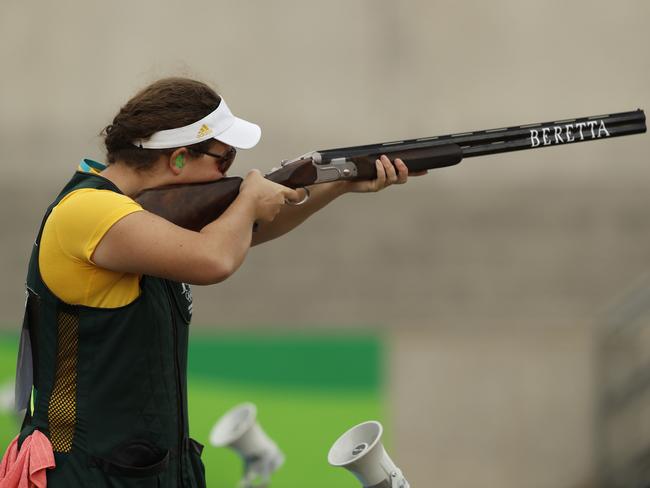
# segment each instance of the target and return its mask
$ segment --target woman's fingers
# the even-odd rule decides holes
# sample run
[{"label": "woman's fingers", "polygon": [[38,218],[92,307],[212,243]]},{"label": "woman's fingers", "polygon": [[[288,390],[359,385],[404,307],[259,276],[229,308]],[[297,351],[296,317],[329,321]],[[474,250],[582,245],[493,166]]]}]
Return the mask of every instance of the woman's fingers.
[{"label": "woman's fingers", "polygon": [[301,205],[306,202],[309,198],[309,189],[305,188],[293,190],[294,189],[288,189],[288,191],[284,193],[284,204],[292,206],[297,206]]},{"label": "woman's fingers", "polygon": [[398,158],[394,160],[394,164],[397,170],[397,184],[403,184],[407,182],[409,174],[407,165],[400,159]]},{"label": "woman's fingers", "polygon": [[376,162],[377,177],[374,183],[373,191],[378,191],[384,188],[387,184],[387,176],[386,171],[381,159],[377,159]]},{"label": "woman's fingers", "polygon": [[380,160],[386,173],[387,184],[385,185],[387,186],[394,183],[397,183],[398,179],[397,173],[395,168],[389,159],[386,155],[381,155]]},{"label": "woman's fingers", "polygon": [[350,182],[350,191],[355,192],[375,192],[380,191],[392,184],[406,184],[410,176],[419,176],[427,174],[427,170],[417,171],[410,172],[408,168],[402,159],[396,158],[392,164],[390,160],[386,155],[382,155],[375,161],[376,171],[376,177],[373,181],[368,180],[362,181]]}]

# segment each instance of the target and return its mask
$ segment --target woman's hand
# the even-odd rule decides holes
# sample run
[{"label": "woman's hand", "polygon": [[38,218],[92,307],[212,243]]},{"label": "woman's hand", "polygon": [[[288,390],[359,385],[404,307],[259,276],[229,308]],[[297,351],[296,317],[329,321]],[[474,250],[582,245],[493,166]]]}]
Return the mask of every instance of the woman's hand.
[{"label": "woman's hand", "polygon": [[[369,181],[346,181],[340,180],[327,183],[317,184],[310,187],[311,196],[304,205],[288,207],[284,206],[278,218],[274,220],[272,224],[260,225],[257,232],[253,236],[253,246],[278,237],[290,231],[299,225],[311,215],[324,207],[338,197],[347,192],[377,192],[393,184],[402,184],[407,182],[409,176],[425,175],[427,171],[409,173],[408,168],[401,159],[395,159],[395,167],[384,154],[376,162],[377,178]],[[296,200],[292,194],[291,199]]]},{"label": "woman's hand", "polygon": [[408,169],[402,160],[398,158],[394,160],[394,166],[386,155],[382,155],[379,159],[376,160],[377,177],[375,180],[348,182],[347,192],[377,192],[384,189],[393,184],[403,184],[407,182],[409,176],[420,176],[428,173],[425,171],[415,172],[409,173]]},{"label": "woman's hand", "polygon": [[254,210],[255,221],[269,222],[273,221],[280,211],[282,207],[287,201],[298,202],[301,198],[299,193],[295,190],[273,182],[264,178],[258,170],[251,170],[246,176],[241,184],[240,193],[240,197],[247,199],[252,203]]}]

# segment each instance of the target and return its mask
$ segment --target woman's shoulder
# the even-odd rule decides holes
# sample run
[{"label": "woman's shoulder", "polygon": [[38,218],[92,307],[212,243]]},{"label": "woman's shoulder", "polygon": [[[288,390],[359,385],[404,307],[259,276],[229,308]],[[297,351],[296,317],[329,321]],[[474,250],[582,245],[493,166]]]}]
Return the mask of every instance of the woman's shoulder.
[{"label": "woman's shoulder", "polygon": [[137,203],[127,196],[111,190],[88,188],[83,188],[72,191],[64,196],[53,209],[45,224],[39,247],[39,263],[42,279],[54,294],[67,303],[98,307],[109,307],[121,306],[134,300],[139,295],[138,276],[121,273],[115,273],[98,267],[91,261],[94,250],[109,228],[124,216],[142,209]]},{"label": "woman's shoulder", "polygon": [[46,223],[44,230],[44,238],[47,234],[54,233],[57,237],[56,241],[60,247],[70,255],[88,260],[94,248],[111,226],[124,217],[132,213],[143,210],[139,204],[129,197],[120,193],[104,189],[84,188],[70,192],[54,207]]}]

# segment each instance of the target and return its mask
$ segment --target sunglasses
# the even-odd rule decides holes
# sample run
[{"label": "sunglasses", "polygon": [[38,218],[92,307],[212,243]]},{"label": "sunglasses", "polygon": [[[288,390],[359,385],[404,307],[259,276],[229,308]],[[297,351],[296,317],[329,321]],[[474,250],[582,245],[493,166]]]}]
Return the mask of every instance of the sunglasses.
[{"label": "sunglasses", "polygon": [[237,153],[236,149],[234,147],[230,147],[227,151],[222,154],[218,154],[207,151],[194,151],[201,154],[208,155],[214,157],[217,161],[219,170],[223,175],[227,172],[233,163]]}]

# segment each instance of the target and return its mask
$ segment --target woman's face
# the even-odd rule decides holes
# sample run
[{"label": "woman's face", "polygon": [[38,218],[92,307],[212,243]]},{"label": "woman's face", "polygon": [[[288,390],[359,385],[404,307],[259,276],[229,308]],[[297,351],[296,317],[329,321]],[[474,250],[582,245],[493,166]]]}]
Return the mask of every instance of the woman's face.
[{"label": "woman's face", "polygon": [[186,162],[181,174],[185,182],[201,182],[217,180],[224,177],[236,154],[236,150],[232,147],[219,141],[214,140],[209,150],[210,154],[194,153],[186,153]]}]

